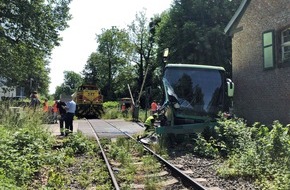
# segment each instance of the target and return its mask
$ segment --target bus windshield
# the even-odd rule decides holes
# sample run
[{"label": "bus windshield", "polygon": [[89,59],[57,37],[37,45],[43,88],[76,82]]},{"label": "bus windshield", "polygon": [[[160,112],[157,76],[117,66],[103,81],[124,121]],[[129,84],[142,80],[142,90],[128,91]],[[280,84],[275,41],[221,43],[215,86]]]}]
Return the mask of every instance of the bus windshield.
[{"label": "bus windshield", "polygon": [[224,71],[215,69],[198,68],[182,67],[168,67],[165,71],[163,81],[167,95],[173,97],[181,107],[176,110],[176,115],[190,115],[203,116],[216,115],[221,108],[222,110],[224,91],[223,83],[224,77]]}]

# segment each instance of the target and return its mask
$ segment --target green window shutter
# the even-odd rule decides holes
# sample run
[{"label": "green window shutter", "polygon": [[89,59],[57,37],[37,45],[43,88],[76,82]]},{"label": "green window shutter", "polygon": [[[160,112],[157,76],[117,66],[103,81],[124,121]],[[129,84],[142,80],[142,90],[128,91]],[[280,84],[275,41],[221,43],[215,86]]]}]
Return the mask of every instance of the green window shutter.
[{"label": "green window shutter", "polygon": [[264,69],[266,69],[273,68],[274,66],[274,35],[274,31],[268,31],[263,33],[263,63]]},{"label": "green window shutter", "polygon": [[290,62],[290,28],[286,28],[286,29],[282,31],[281,36],[281,42],[282,58],[282,62],[285,63],[289,64]]}]

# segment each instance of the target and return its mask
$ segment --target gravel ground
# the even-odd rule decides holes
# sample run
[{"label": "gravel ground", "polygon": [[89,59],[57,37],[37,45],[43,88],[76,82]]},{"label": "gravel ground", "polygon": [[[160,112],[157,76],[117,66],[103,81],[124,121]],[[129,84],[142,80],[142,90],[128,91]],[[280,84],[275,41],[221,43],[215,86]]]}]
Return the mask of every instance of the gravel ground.
[{"label": "gravel ground", "polygon": [[219,166],[222,162],[222,160],[218,160],[203,158],[187,153],[182,152],[174,150],[171,151],[170,159],[168,161],[176,165],[180,169],[186,171],[190,170],[193,172],[188,174],[189,176],[198,180],[200,184],[206,187],[211,188],[218,188],[224,190],[258,190],[259,188],[255,186],[253,180],[247,180],[240,178],[228,179],[222,178],[218,176],[215,168]]}]

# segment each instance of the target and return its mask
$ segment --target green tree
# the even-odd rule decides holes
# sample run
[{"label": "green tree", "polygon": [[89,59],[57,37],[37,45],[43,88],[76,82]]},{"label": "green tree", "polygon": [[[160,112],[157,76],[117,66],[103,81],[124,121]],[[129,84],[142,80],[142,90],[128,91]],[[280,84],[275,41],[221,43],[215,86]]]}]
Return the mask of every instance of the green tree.
[{"label": "green tree", "polygon": [[[106,64],[102,64],[106,61],[104,58],[100,53],[95,52],[90,55],[90,56],[86,64],[82,73],[84,77],[84,83],[88,84],[92,84],[97,85],[103,92],[101,93],[107,96],[107,95],[105,91],[107,82],[108,80],[108,65]],[[136,76],[132,71],[136,70],[134,66],[130,64],[121,64],[123,65],[119,66],[118,71],[114,78],[112,82],[114,87],[113,90],[113,94],[117,97],[129,97],[129,92],[127,86],[127,84],[132,84],[135,82]]]},{"label": "green tree", "polygon": [[126,66],[128,58],[128,56],[130,53],[130,47],[129,38],[127,32],[123,29],[118,29],[118,28],[114,26],[110,29],[104,29],[102,30],[102,34],[98,35],[97,36],[97,42],[99,45],[97,51],[101,56],[103,63],[102,63],[105,68],[107,68],[107,72],[105,72],[107,75],[107,80],[106,85],[103,90],[104,94],[107,98],[108,100],[112,100],[115,96],[113,92],[114,81],[116,77],[119,73],[120,68]]},{"label": "green tree", "polygon": [[141,92],[140,93],[137,98],[142,98],[140,96],[145,88],[153,85],[154,81],[153,82],[153,77],[154,72],[158,65],[155,60],[156,56],[156,47],[154,43],[155,29],[155,25],[157,25],[159,21],[158,15],[151,19],[151,22],[147,19],[145,10],[144,10],[136,14],[135,20],[128,26],[129,28],[130,40],[133,45],[134,50],[132,60],[136,66],[136,75],[138,76],[137,81],[137,86],[133,86],[133,91]]},{"label": "green tree", "polygon": [[86,63],[82,72],[82,74],[84,77],[84,83],[87,84],[97,85],[100,89],[104,89],[108,79],[108,65],[104,64],[105,60],[103,58],[102,54],[101,54],[97,52],[93,52],[90,56]]},{"label": "green tree", "polygon": [[65,86],[69,86],[72,90],[73,93],[77,88],[78,87],[81,85],[82,85],[83,81],[82,76],[80,74],[76,73],[73,71],[64,71],[64,84]]},{"label": "green tree", "polygon": [[53,47],[59,45],[60,38],[59,35],[59,31],[61,31],[68,27],[67,22],[71,17],[69,14],[69,8],[68,6],[71,0],[30,0],[1,0],[0,5],[0,19],[0,38],[6,39],[6,43],[11,44],[16,44],[23,43],[27,46],[34,49],[40,50],[44,52],[50,54]]},{"label": "green tree", "polygon": [[68,27],[67,22],[71,17],[69,14],[69,8],[68,6],[71,0],[35,0],[31,1],[27,0],[15,1],[17,0],[0,0],[0,61],[1,77],[6,78],[6,84],[10,86],[21,86],[25,87],[27,95],[30,90],[37,90],[47,95],[48,89],[49,79],[48,75],[50,71],[48,67],[49,63],[48,60],[52,50],[56,46],[58,46],[61,39],[58,33]]},{"label": "green tree", "polygon": [[60,99],[60,95],[63,94],[73,94],[73,91],[72,90],[69,86],[64,84],[63,82],[61,85],[56,87],[56,90],[54,95],[54,99]]},{"label": "green tree", "polygon": [[241,1],[242,0],[221,0],[217,1],[213,0],[174,0],[173,4],[170,10],[162,15],[162,20],[157,30],[158,41],[160,56],[165,48],[169,48],[170,54],[167,62],[196,64],[215,65],[224,66],[227,70],[231,69],[230,63],[231,57],[231,39],[223,33],[225,27],[237,9]]},{"label": "green tree", "polygon": [[136,79],[138,77],[135,72],[131,72],[135,70],[135,69],[134,65],[129,64],[119,69],[119,73],[116,77],[114,81],[114,93],[116,96],[117,97],[130,97],[129,89],[128,88],[128,83],[130,86],[131,89],[131,86],[135,86],[137,84]]},{"label": "green tree", "polygon": [[81,75],[72,71],[65,71],[63,72],[64,76],[64,81],[61,85],[56,87],[56,90],[54,96],[55,99],[59,99],[61,94],[72,94],[76,91],[77,87],[81,85],[83,83],[83,79]]}]

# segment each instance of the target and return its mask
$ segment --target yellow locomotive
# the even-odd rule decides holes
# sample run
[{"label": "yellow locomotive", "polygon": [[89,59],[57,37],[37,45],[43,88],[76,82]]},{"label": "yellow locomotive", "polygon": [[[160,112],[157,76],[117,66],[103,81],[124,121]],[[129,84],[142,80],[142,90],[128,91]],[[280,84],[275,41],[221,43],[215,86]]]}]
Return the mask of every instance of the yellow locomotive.
[{"label": "yellow locomotive", "polygon": [[77,117],[94,118],[100,118],[103,113],[104,113],[103,108],[103,97],[100,92],[96,85],[81,85],[73,95],[73,99],[76,103],[77,107],[76,111],[76,115]]}]

